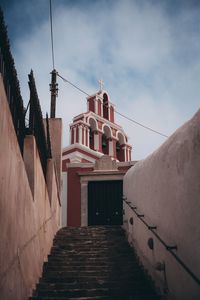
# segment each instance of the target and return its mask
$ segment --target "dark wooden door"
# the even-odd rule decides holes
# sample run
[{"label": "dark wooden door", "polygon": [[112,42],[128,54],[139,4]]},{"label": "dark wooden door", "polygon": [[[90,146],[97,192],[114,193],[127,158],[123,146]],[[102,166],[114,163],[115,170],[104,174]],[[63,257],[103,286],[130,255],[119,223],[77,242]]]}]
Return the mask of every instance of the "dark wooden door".
[{"label": "dark wooden door", "polygon": [[94,181],[88,183],[88,225],[121,225],[123,222],[122,210],[123,210],[122,194],[123,192],[123,181],[118,180],[116,181]]}]

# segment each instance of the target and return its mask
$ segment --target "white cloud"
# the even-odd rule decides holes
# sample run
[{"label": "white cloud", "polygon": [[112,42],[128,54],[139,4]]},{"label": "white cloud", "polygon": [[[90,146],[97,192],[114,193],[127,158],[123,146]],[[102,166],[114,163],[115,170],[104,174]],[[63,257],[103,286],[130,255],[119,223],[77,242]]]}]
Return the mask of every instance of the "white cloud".
[{"label": "white cloud", "polygon": [[[117,110],[144,124],[168,135],[189,118],[199,107],[200,90],[199,86],[200,68],[200,43],[199,39],[200,27],[199,8],[182,9],[171,17],[159,2],[151,1],[102,1],[88,2],[85,8],[82,3],[70,4],[55,1],[58,5],[54,7],[54,42],[56,67],[59,73],[79,86],[89,93],[94,93],[98,88],[98,79],[103,78],[106,88],[116,106]],[[49,18],[39,19],[34,24],[31,16],[32,26],[30,35],[24,34],[15,39],[14,54],[24,96],[28,101],[27,74],[32,67],[35,74],[39,97],[45,114],[49,108],[50,97],[49,92],[50,72],[52,68],[50,40]],[[63,118],[64,132],[64,146],[68,140],[68,125],[74,116],[86,110],[86,96],[59,80],[59,97],[57,101],[57,116]],[[133,159],[143,158],[161,144],[165,139],[133,124],[121,117],[117,117],[118,122],[124,127],[130,138],[130,142],[133,146]],[[31,10],[27,9],[29,2],[25,2],[26,9],[24,11],[32,16],[40,9],[39,2]]]}]

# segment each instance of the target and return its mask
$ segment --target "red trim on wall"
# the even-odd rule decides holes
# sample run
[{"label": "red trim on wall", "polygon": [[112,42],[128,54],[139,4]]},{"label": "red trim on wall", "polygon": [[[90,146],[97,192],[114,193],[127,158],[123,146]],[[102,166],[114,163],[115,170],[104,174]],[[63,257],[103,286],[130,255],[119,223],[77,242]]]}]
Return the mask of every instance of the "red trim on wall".
[{"label": "red trim on wall", "polygon": [[84,144],[84,128],[82,126],[82,144]]},{"label": "red trim on wall", "polygon": [[121,166],[123,167],[118,167],[118,170],[121,171],[128,171],[128,169],[129,169],[133,166]]},{"label": "red trim on wall", "polygon": [[101,100],[98,100],[98,115],[101,116]]},{"label": "red trim on wall", "polygon": [[77,119],[73,122],[81,121],[79,120],[84,120],[84,117],[82,116],[78,118],[75,118]]},{"label": "red trim on wall", "polygon": [[68,171],[68,177],[67,175],[68,182],[67,187],[68,185],[67,198],[68,199],[67,206],[67,220],[68,226],[80,226],[81,224],[81,200],[80,202],[81,196],[80,179],[77,173],[77,169],[69,168]]},{"label": "red trim on wall", "polygon": [[65,164],[70,163],[70,159],[66,159],[62,161],[62,172],[64,172],[68,170],[67,165]]},{"label": "red trim on wall", "polygon": [[89,105],[89,111],[95,112],[95,105],[94,101],[95,103],[94,98],[93,96],[92,98],[88,99]]},{"label": "red trim on wall", "polygon": [[64,152],[63,155],[63,156],[74,152],[77,151],[86,155],[95,159],[99,159],[99,157],[89,153],[89,152],[83,150],[78,148],[74,148],[69,150]]},{"label": "red trim on wall", "polygon": [[98,120],[97,123],[98,121],[98,129],[102,130],[103,124],[102,122]]},{"label": "red trim on wall", "polygon": [[78,144],[79,134],[79,129],[77,125],[76,130],[76,141]]},{"label": "red trim on wall", "polygon": [[99,152],[103,153],[102,150],[102,134],[103,133],[99,132]]},{"label": "red trim on wall", "polygon": [[116,148],[116,140],[113,140],[113,156],[116,160],[117,157]]},{"label": "red trim on wall", "polygon": [[114,110],[113,106],[110,106],[110,121],[114,123]]},{"label": "red trim on wall", "polygon": [[73,226],[77,227],[81,225],[81,189],[80,178],[78,174],[79,171],[89,172],[93,170],[93,168],[83,168],[85,169],[79,168],[69,168],[68,171],[68,177],[67,175],[68,180],[68,184],[67,199],[68,199],[67,206],[67,226]]},{"label": "red trim on wall", "polygon": [[87,160],[82,158],[81,162],[84,163],[91,163],[91,161]]},{"label": "red trim on wall", "polygon": [[86,128],[86,146],[88,146],[88,128]]},{"label": "red trim on wall", "polygon": [[116,134],[117,130],[111,127],[113,136],[116,137]]},{"label": "red trim on wall", "polygon": [[75,143],[74,142],[74,131],[72,127],[71,129],[71,144]]}]

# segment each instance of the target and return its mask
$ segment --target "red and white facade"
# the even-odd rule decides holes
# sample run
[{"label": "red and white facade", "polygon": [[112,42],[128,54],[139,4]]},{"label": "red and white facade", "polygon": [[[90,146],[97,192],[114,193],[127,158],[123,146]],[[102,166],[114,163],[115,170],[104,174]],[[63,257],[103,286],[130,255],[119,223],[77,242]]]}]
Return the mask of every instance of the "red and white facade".
[{"label": "red and white facade", "polygon": [[[111,103],[107,92],[100,90],[94,95],[87,97],[87,112],[82,113],[75,117],[70,125],[70,145],[63,149],[62,158],[63,190],[62,196],[63,226],[87,226],[87,185],[88,181],[105,180],[112,180],[112,178],[122,180],[123,176],[132,164],[131,159],[131,152],[132,148],[128,143],[128,138],[122,127],[115,123],[114,105]],[[104,159],[105,155],[111,159],[117,165],[114,171],[104,166],[102,173],[101,170],[96,171],[95,167],[95,163],[100,160]]]},{"label": "red and white facade", "polygon": [[128,143],[128,138],[121,126],[115,124],[114,105],[110,102],[108,94],[104,91],[100,91],[95,94],[87,98],[87,112],[74,117],[73,122],[70,126],[70,145],[63,150],[63,160],[70,162],[95,162],[95,160],[100,158],[104,154],[108,155],[117,161],[131,161],[131,147]]}]

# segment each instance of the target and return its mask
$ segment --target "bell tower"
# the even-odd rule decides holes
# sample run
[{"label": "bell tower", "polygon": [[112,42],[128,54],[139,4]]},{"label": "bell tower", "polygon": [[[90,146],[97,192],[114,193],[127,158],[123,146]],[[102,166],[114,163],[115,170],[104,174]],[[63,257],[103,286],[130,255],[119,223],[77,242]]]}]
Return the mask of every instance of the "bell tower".
[{"label": "bell tower", "polygon": [[115,112],[114,107],[107,92],[103,88],[103,81],[100,79],[100,90],[94,94],[86,98],[87,102],[87,112],[74,117],[73,121],[70,125],[70,145],[64,149],[63,153],[68,162],[94,162],[102,156],[105,155],[109,155],[113,159],[117,161],[124,162],[131,161],[131,153],[132,147],[128,143],[128,138],[122,127],[115,123]]}]

